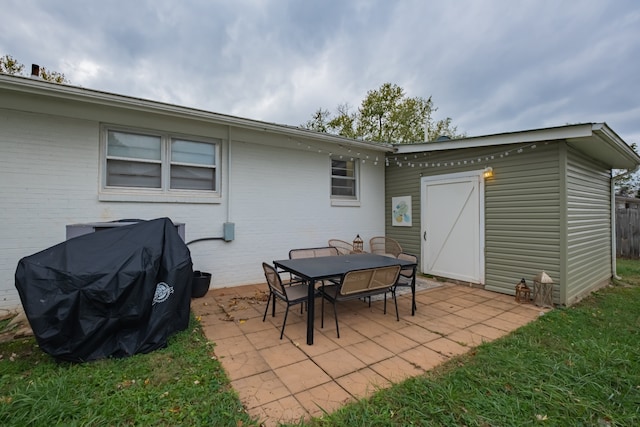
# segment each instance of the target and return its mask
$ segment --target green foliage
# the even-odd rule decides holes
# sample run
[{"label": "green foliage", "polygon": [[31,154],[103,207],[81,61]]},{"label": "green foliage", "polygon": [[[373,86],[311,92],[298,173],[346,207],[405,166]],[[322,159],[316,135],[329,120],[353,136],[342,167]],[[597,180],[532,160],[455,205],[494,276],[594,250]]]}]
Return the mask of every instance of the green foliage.
[{"label": "green foliage", "polygon": [[[637,172],[630,174],[625,170],[613,169],[613,176],[620,176],[615,182],[615,187],[616,195],[626,197],[634,198],[640,197],[640,172]],[[635,152],[639,151],[636,143],[631,143],[630,146]]]},{"label": "green foliage", "polygon": [[361,136],[356,132],[356,124],[358,119],[358,115],[350,110],[349,104],[342,104],[337,107],[338,113],[336,117],[329,121],[328,125],[331,132],[346,137],[355,139]]},{"label": "green foliage", "polygon": [[[21,75],[26,76],[24,71],[25,67],[11,56],[9,55],[0,56],[0,73],[3,73],[11,75]],[[44,67],[40,67],[39,76],[42,80],[60,84],[66,84],[70,83],[66,78],[64,74],[56,71],[50,71]]]},{"label": "green foliage", "polygon": [[328,110],[325,110],[320,108],[313,114],[312,118],[302,125],[302,127],[319,132],[328,133],[329,129],[328,120],[331,114]]},{"label": "green foliage", "polygon": [[40,67],[40,76],[43,80],[51,82],[60,84],[69,83],[64,74],[60,73],[56,71],[49,71],[44,67]]},{"label": "green foliage", "polygon": [[25,66],[21,64],[15,60],[12,56],[8,55],[3,55],[5,56],[0,57],[0,73],[3,73],[11,75],[18,75],[22,74]]},{"label": "green foliage", "polygon": [[166,426],[188,425],[243,426],[258,425],[257,421],[250,419],[232,388],[218,360],[212,356],[212,344],[207,342],[199,325],[193,318],[188,329],[172,337],[166,348],[147,354],[136,355],[128,358],[104,360],[83,364],[58,363],[42,352],[32,338],[0,344],[0,425],[5,426],[88,426],[92,425],[119,426],[143,425]]},{"label": "green foliage", "polygon": [[[537,425],[560,426],[640,426],[640,261],[618,259],[618,272],[623,280],[590,296],[574,307],[556,309],[501,339],[479,346],[470,353],[456,358],[423,376],[410,379],[332,413],[299,425],[328,426],[520,426]],[[40,350],[32,338],[0,344],[0,426],[160,425],[256,426],[260,422],[249,418],[233,390],[220,364],[212,354],[213,344],[207,341],[198,322],[193,318],[188,329],[172,337],[166,349],[124,359],[105,360],[84,364],[57,363]]]},{"label": "green foliage", "polygon": [[395,84],[385,83],[378,89],[369,91],[357,111],[353,112],[347,104],[342,104],[337,107],[337,113],[332,119],[330,111],[321,108],[317,110],[309,121],[301,126],[309,129],[370,141],[393,143],[414,143],[434,140],[441,135],[445,135],[451,138],[463,137],[452,124],[452,118],[434,121],[432,115],[437,109],[433,104],[431,97],[427,99],[419,97],[408,97],[402,88]]},{"label": "green foliage", "polygon": [[532,323],[499,340],[480,346],[470,353],[451,360],[443,366],[423,376],[411,379],[379,392],[370,398],[344,407],[334,413],[312,421],[309,425],[324,426],[385,426],[390,425],[413,426],[517,426],[538,425],[561,426],[623,426],[640,425],[640,297],[640,261],[623,260],[619,263],[625,280],[632,284],[610,287],[595,293],[574,307],[555,309]]}]

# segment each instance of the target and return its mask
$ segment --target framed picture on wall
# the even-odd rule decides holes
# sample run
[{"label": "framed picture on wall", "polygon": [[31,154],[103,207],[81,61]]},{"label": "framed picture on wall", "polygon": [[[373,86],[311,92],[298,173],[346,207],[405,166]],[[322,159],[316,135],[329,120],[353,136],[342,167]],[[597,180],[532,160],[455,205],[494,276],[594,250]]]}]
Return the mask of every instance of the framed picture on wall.
[{"label": "framed picture on wall", "polygon": [[392,197],[392,226],[412,226],[412,220],[411,216],[412,212],[411,200],[411,196],[399,196],[397,197]]}]

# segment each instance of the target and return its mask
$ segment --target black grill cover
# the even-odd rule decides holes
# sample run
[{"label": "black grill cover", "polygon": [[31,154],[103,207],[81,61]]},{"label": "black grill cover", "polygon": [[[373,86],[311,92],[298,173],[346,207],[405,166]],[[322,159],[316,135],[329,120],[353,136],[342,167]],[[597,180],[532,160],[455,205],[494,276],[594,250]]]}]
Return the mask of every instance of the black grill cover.
[{"label": "black grill cover", "polygon": [[188,327],[192,280],[192,263],[189,250],[169,218],[160,218],[131,225],[112,228],[77,237],[20,260],[15,275],[15,284],[36,339],[42,350],[60,360],[79,362],[112,357],[124,357],[139,353],[147,353],[165,346],[170,335]]}]

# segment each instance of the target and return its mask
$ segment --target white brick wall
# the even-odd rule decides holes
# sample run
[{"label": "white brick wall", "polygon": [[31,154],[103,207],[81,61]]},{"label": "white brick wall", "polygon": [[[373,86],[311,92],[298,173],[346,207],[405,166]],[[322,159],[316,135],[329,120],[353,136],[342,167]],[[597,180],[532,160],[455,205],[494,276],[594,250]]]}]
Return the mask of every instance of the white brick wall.
[{"label": "white brick wall", "polygon": [[[235,241],[207,241],[190,244],[195,269],[212,272],[215,288],[264,281],[259,263],[287,257],[289,248],[324,246],[330,237],[351,241],[358,232],[366,242],[370,236],[384,234],[384,162],[380,161],[376,167],[371,160],[361,165],[361,207],[332,207],[330,203],[330,163],[328,154],[302,148],[293,143],[294,149],[281,148],[255,143],[233,141],[231,145],[231,165],[226,165],[227,145],[223,147],[222,179],[223,201],[217,204],[100,202],[97,195],[99,186],[99,122],[12,111],[0,108],[0,212],[2,216],[0,227],[0,307],[11,308],[20,304],[14,284],[14,274],[19,259],[65,240],[65,226],[74,223],[105,221],[124,218],[150,219],[164,216],[186,224],[186,241],[222,235],[222,226],[225,221],[235,222]],[[227,195],[227,179],[232,187]],[[167,122],[163,119],[162,127],[167,129]]]}]

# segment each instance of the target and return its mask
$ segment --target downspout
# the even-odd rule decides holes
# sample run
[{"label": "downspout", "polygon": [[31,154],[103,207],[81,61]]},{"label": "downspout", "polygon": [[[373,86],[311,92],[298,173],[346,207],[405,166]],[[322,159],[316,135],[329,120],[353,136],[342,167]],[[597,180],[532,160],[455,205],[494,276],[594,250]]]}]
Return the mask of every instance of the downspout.
[{"label": "downspout", "polygon": [[230,190],[231,186],[231,178],[232,174],[231,167],[231,151],[232,129],[230,125],[227,128],[228,133],[227,134],[227,168],[226,191],[226,199],[227,203],[226,216],[226,222],[229,223],[231,216],[231,194]]},{"label": "downspout", "polygon": [[627,169],[626,171],[620,174],[611,177],[611,217],[612,231],[611,236],[612,242],[611,246],[612,250],[612,277],[619,280],[620,278],[617,274],[617,266],[616,257],[617,253],[616,240],[616,214],[615,191],[615,186],[616,182],[627,177],[631,175],[640,169],[640,164],[632,170]]}]

